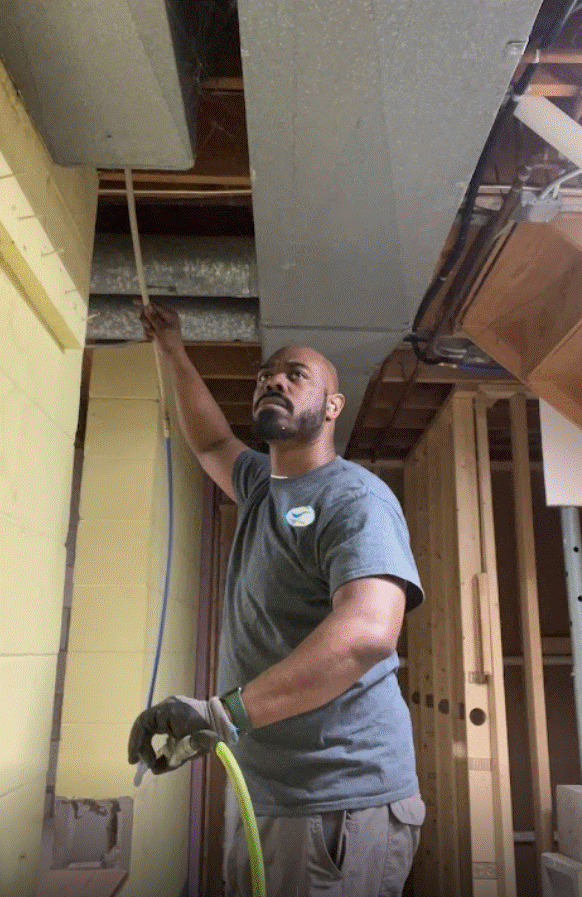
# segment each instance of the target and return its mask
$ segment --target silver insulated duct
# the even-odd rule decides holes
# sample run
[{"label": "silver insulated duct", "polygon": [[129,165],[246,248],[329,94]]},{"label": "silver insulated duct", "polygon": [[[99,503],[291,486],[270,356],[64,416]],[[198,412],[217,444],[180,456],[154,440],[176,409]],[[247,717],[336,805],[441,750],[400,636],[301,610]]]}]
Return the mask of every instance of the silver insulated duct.
[{"label": "silver insulated duct", "polygon": [[[259,341],[259,311],[257,295],[257,273],[253,239],[248,238],[211,238],[156,236],[145,235],[140,239],[148,294],[153,301],[157,299],[177,310],[180,316],[184,338],[188,341]],[[143,339],[143,332],[138,316],[135,300],[139,291],[132,245],[130,236],[115,234],[97,234],[94,245],[86,342],[113,341],[138,341]]]}]

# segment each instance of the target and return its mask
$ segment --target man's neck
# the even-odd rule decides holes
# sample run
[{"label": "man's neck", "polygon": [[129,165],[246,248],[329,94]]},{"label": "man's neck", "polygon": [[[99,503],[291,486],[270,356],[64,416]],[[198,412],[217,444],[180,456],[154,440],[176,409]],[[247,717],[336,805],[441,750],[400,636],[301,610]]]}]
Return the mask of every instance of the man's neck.
[{"label": "man's neck", "polygon": [[335,446],[331,443],[296,444],[292,441],[274,441],[269,444],[269,451],[271,463],[271,473],[276,477],[293,477],[305,474],[332,461],[336,456]]}]

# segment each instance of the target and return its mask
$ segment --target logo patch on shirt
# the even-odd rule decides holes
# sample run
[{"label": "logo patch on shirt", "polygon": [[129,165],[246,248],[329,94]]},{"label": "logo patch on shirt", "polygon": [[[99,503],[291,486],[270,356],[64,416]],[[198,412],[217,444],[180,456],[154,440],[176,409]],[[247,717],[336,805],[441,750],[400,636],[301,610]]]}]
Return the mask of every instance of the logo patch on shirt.
[{"label": "logo patch on shirt", "polygon": [[290,509],[286,515],[286,520],[289,525],[296,527],[305,527],[313,523],[315,519],[315,510],[310,506],[301,506],[299,507]]}]

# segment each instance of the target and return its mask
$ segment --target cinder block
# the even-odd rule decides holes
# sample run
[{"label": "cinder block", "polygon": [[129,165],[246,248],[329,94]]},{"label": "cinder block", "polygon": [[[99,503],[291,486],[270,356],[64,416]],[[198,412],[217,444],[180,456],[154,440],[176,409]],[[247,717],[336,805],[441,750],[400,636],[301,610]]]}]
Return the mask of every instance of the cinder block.
[{"label": "cinder block", "polygon": [[0,892],[11,897],[28,897],[35,893],[37,872],[39,860],[45,796],[46,782],[44,775],[33,779],[0,798]]},{"label": "cinder block", "polygon": [[46,412],[49,417],[71,437],[75,434],[79,406],[82,350],[62,350],[38,316],[34,314],[27,301],[1,269],[0,271],[0,368],[25,395]]},{"label": "cinder block", "polygon": [[52,421],[5,376],[0,373],[0,400],[3,417],[3,449],[0,473],[0,511],[33,531],[49,534],[64,542],[68,525],[73,455],[74,448],[72,439]]},{"label": "cinder block", "polygon": [[85,443],[85,455],[123,456],[133,458],[155,458],[158,442],[158,403],[148,399],[101,399],[95,398],[89,402]]},{"label": "cinder block", "polygon": [[83,519],[149,519],[152,511],[153,469],[153,459],[103,456],[87,454],[82,476],[80,514]]},{"label": "cinder block", "polygon": [[[95,398],[134,398],[158,400],[157,372],[152,344],[145,343],[128,346],[116,346],[96,348],[93,353],[90,387],[90,397]],[[136,307],[136,318],[139,311]]]},{"label": "cinder block", "polygon": [[1,596],[2,622],[0,629],[0,654],[56,654],[59,648],[65,568],[65,548],[50,537],[30,532],[5,517],[0,516],[0,569],[2,573],[2,592]]},{"label": "cinder block", "polygon": [[62,725],[75,723],[106,724],[113,722],[131,724],[142,707],[143,699],[142,681],[143,655],[139,653],[90,653],[69,651],[62,714]]},{"label": "cinder block", "polygon": [[582,863],[562,855],[554,853],[543,853],[542,858],[542,891],[543,897],[582,897]]},{"label": "cinder block", "polygon": [[582,785],[558,785],[556,791],[556,807],[558,830],[558,843],[560,853],[582,863]]},{"label": "cinder block", "polygon": [[57,771],[56,794],[65,797],[91,797],[97,799],[109,798],[113,795],[134,795],[133,777],[136,769],[127,763],[127,744],[131,726],[127,723],[119,724],[99,724],[62,724],[61,737]]},{"label": "cinder block", "polygon": [[145,645],[147,594],[146,587],[77,586],[74,592],[69,641],[69,650],[80,652],[143,652]]},{"label": "cinder block", "polygon": [[[45,780],[48,767],[55,680],[56,655],[43,656],[16,656],[0,657],[0,719],[9,722],[0,753],[0,793],[4,794],[23,785],[32,779],[40,777]],[[43,797],[39,811],[42,814]]]},{"label": "cinder block", "polygon": [[75,587],[81,585],[132,586],[146,586],[148,581],[150,530],[149,524],[131,521],[105,521],[81,520],[78,531],[75,576]]}]

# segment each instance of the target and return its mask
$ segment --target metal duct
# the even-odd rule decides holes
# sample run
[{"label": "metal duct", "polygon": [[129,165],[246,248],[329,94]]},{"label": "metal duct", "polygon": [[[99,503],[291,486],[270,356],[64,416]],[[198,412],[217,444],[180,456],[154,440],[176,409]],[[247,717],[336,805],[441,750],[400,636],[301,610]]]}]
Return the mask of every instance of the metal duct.
[{"label": "metal duct", "polygon": [[404,335],[429,281],[471,175],[533,23],[540,0],[468,0],[429,0],[419,3],[367,0],[298,3],[294,0],[238,0],[253,192],[253,202],[264,352],[287,342],[309,343],[336,361],[348,404],[338,423],[339,447],[346,444],[371,372]]},{"label": "metal duct", "polygon": [[59,164],[117,168],[127,166],[137,168],[188,169],[194,164],[192,151],[198,75],[197,57],[204,51],[195,45],[196,24],[191,9],[207,14],[206,4],[185,4],[179,0],[152,3],[140,0],[5,0],[1,3],[0,54],[54,160]]},{"label": "metal duct", "polygon": [[[180,318],[185,341],[257,342],[259,338],[258,313],[258,301],[251,299],[203,298],[180,298],[164,296],[164,304],[177,310]],[[87,345],[107,341],[144,341],[144,336],[134,298],[130,296],[122,297],[91,295],[89,304],[86,340]]]},{"label": "metal duct", "polygon": [[[257,294],[257,275],[254,242],[251,238],[210,238],[153,236],[143,235],[140,239],[147,286],[152,297],[161,296],[256,298]],[[138,296],[139,292],[132,242],[129,235],[97,233],[95,238],[90,287],[91,295]]]}]

